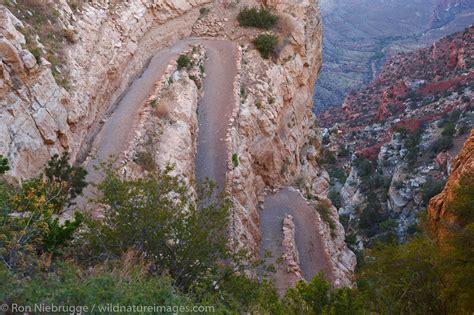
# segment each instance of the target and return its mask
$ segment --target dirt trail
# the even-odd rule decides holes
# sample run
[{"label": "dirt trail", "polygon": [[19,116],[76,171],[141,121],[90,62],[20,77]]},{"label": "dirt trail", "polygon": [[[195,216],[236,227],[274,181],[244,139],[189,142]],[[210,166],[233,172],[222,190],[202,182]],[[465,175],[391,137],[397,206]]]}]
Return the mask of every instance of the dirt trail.
[{"label": "dirt trail", "polygon": [[274,280],[277,290],[282,294],[292,284],[294,277],[286,271],[286,265],[278,265],[274,262],[283,255],[282,242],[283,238],[282,227],[283,220],[286,214],[293,215],[295,226],[295,240],[299,253],[300,265],[304,278],[309,282],[318,272],[323,271],[328,279],[332,279],[329,257],[326,255],[319,232],[319,221],[314,209],[309,205],[299,192],[291,188],[284,188],[273,194],[267,196],[264,205],[264,209],[261,214],[261,224],[262,240],[260,253],[263,258],[266,251],[271,251],[272,258],[267,259],[267,263],[273,263],[277,267],[277,271],[272,277]]},{"label": "dirt trail", "polygon": [[[92,157],[83,164],[88,173],[86,180],[91,183],[99,183],[104,175],[95,168],[101,163],[110,159],[116,162],[127,149],[134,135],[134,129],[140,117],[140,112],[153,89],[155,84],[163,75],[172,58],[178,55],[192,44],[200,44],[206,47],[208,58],[205,65],[207,76],[204,80],[204,88],[205,94],[199,104],[198,114],[199,119],[198,151],[196,165],[196,177],[201,180],[207,177],[217,182],[221,189],[224,185],[227,162],[227,153],[225,139],[229,119],[234,103],[233,83],[237,74],[237,50],[234,43],[221,40],[209,40],[190,38],[178,42],[172,47],[159,51],[152,59],[150,63],[141,76],[133,82],[107,119],[102,127],[93,140],[90,150]],[[85,190],[83,195],[76,200],[78,206],[83,209],[88,203],[88,199],[94,196],[95,189],[90,184]]]},{"label": "dirt trail", "polygon": [[[196,176],[199,181],[208,178],[218,183],[219,191],[223,189],[226,175],[228,154],[225,140],[230,117],[235,104],[234,82],[238,72],[237,61],[238,51],[235,43],[223,40],[210,40],[191,38],[179,42],[172,47],[158,52],[153,58],[141,77],[134,81],[108,118],[96,136],[91,146],[92,158],[86,162],[85,167],[88,172],[86,181],[98,184],[103,175],[94,168],[112,157],[117,161],[126,150],[134,134],[134,129],[146,100],[152,91],[156,82],[162,77],[170,60],[184,50],[191,44],[200,44],[205,46],[208,58],[205,64],[204,95],[199,102],[198,111],[199,130],[196,163]],[[282,189],[277,193],[267,197],[261,219],[262,238],[261,253],[270,250],[274,255],[273,261],[282,255],[282,221],[285,214],[293,215],[296,227],[296,243],[299,251],[301,268],[307,281],[322,269],[330,277],[329,259],[325,256],[318,229],[317,217],[312,209],[298,192],[288,189]],[[274,276],[277,287],[281,293],[291,284],[291,278],[281,265]],[[94,188],[89,185],[83,196],[77,200],[78,205],[85,207],[88,199],[94,195]]]},{"label": "dirt trail", "polygon": [[223,189],[227,170],[227,160],[228,154],[225,140],[232,111],[236,103],[234,89],[234,82],[238,72],[237,63],[237,48],[235,44],[229,41],[203,40],[198,42],[206,47],[208,59],[205,64],[204,95],[200,101],[198,107],[198,120],[199,124],[198,141],[196,163],[196,177],[198,181],[208,178],[217,183],[219,192]]},{"label": "dirt trail", "polygon": [[[121,155],[126,151],[134,135],[134,129],[139,119],[141,110],[145,104],[145,101],[153,90],[155,84],[163,75],[171,59],[190,45],[185,41],[179,41],[174,46],[160,51],[152,58],[148,66],[139,78],[134,81],[120,100],[115,106],[113,111],[106,119],[90,146],[90,152],[91,158],[87,160],[83,164],[88,173],[86,177],[87,182],[96,184],[100,182],[103,176],[102,172],[96,169],[101,163],[110,159],[114,161],[120,160]],[[88,185],[81,196],[77,198],[76,203],[79,208],[84,208],[88,205],[88,200],[94,196],[96,190],[92,185]]]}]

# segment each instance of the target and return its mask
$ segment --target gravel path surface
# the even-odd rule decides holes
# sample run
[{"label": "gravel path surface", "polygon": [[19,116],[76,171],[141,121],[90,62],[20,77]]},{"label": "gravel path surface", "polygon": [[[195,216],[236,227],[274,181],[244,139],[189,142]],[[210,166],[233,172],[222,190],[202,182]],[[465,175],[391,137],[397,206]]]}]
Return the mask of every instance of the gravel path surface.
[{"label": "gravel path surface", "polygon": [[236,103],[234,89],[234,82],[238,72],[237,65],[237,57],[238,51],[235,43],[228,41],[207,40],[209,41],[198,41],[206,47],[208,59],[205,64],[204,95],[199,102],[198,109],[198,120],[199,124],[198,141],[196,163],[196,177],[198,181],[208,178],[217,183],[219,192],[224,186],[227,168],[227,160],[228,154],[225,140],[232,111]]},{"label": "gravel path surface", "polygon": [[295,225],[295,239],[299,254],[300,261],[300,265],[304,278],[309,282],[318,272],[323,271],[328,279],[332,278],[329,258],[326,254],[324,249],[318,227],[320,223],[315,211],[306,201],[299,192],[291,188],[283,188],[276,193],[267,196],[264,203],[264,209],[261,214],[261,230],[262,234],[261,253],[262,258],[266,251],[271,251],[272,257],[266,262],[275,264],[277,271],[272,277],[279,292],[281,293],[292,284],[294,277],[287,272],[284,264],[278,265],[274,261],[283,255],[282,244],[283,237],[282,228],[283,219],[287,213],[293,216]]},{"label": "gravel path surface", "polygon": [[[87,181],[98,184],[103,175],[94,168],[112,157],[116,159],[126,150],[134,134],[134,128],[139,118],[140,112],[157,81],[162,77],[170,60],[192,44],[201,44],[206,47],[208,59],[205,64],[204,95],[199,102],[198,111],[199,130],[196,163],[196,176],[199,181],[208,178],[216,182],[220,190],[224,188],[228,154],[225,139],[231,114],[235,104],[234,82],[238,72],[237,63],[238,50],[234,42],[222,40],[186,39],[179,42],[172,47],[158,52],[140,77],[129,88],[108,118],[94,139],[91,148],[94,156],[84,165],[88,172]],[[315,213],[298,192],[285,188],[275,194],[267,196],[261,218],[262,239],[261,254],[270,249],[273,255],[271,262],[282,255],[282,221],[286,213],[294,217],[296,228],[296,242],[300,257],[300,263],[305,279],[309,280],[322,269],[330,277],[329,259],[325,256],[318,229],[319,224]],[[292,277],[286,271],[285,266],[278,266],[277,271],[274,275],[275,283],[280,292],[290,285]],[[84,197],[77,199],[78,206],[87,206],[87,199],[93,196],[94,188],[89,186],[84,193]]]},{"label": "gravel path surface", "polygon": [[[178,42],[173,46],[160,51],[154,56],[141,76],[133,82],[107,119],[95,137],[91,145],[92,158],[86,161],[84,166],[88,172],[86,180],[91,183],[99,183],[104,175],[95,169],[102,162],[110,159],[119,160],[121,155],[127,150],[128,146],[134,135],[134,127],[139,119],[141,111],[156,82],[162,77],[171,59],[176,57],[191,44],[200,44],[206,47],[208,58],[205,65],[206,78],[204,80],[204,97],[199,101],[198,116],[199,123],[198,148],[196,166],[197,179],[202,180],[207,177],[216,182],[221,190],[223,188],[227,164],[227,151],[225,141],[225,137],[229,120],[235,101],[233,85],[237,72],[237,48],[233,42],[221,40],[210,40],[189,38]],[[78,207],[85,207],[96,190],[90,185],[85,190],[83,196],[76,199]]]}]

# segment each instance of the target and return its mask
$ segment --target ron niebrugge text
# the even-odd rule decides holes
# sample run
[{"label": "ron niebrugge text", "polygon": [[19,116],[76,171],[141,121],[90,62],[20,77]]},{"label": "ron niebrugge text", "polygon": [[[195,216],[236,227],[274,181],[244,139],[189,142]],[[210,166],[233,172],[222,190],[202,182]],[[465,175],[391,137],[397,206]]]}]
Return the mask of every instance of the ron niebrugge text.
[{"label": "ron niebrugge text", "polygon": [[59,313],[80,314],[92,312],[93,313],[152,313],[171,313],[175,314],[182,313],[211,313],[215,311],[214,306],[202,305],[185,306],[183,305],[166,306],[162,305],[125,305],[109,303],[103,304],[96,304],[88,306],[86,305],[65,305],[41,304],[23,305],[12,303],[9,307],[9,311],[23,313],[27,312],[46,313]]}]

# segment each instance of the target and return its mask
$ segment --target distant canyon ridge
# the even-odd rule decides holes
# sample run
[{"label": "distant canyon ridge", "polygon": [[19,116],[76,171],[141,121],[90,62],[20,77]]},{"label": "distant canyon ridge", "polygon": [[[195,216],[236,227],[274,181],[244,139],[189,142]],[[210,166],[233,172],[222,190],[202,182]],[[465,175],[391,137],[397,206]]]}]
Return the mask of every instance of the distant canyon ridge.
[{"label": "distant canyon ridge", "polygon": [[471,24],[474,19],[474,0],[401,0],[397,1],[377,0],[321,0],[324,32],[323,47],[323,68],[316,84],[314,99],[314,109],[316,113],[326,108],[342,104],[346,95],[352,90],[360,89],[375,79],[382,66],[389,56],[401,51],[411,51],[417,48],[428,46],[438,39],[463,29]]}]

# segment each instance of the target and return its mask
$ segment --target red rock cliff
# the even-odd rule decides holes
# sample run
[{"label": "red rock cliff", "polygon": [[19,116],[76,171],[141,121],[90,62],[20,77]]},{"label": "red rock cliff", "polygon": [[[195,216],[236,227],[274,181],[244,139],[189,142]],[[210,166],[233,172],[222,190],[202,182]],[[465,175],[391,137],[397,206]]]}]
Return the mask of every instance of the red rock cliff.
[{"label": "red rock cliff", "polygon": [[446,223],[453,223],[456,221],[456,217],[449,211],[448,205],[454,196],[454,190],[459,184],[461,177],[474,178],[474,129],[472,129],[470,135],[466,141],[462,150],[452,163],[452,170],[445,187],[441,193],[431,199],[428,209],[429,222],[434,229],[437,237],[442,237],[447,233]]}]

